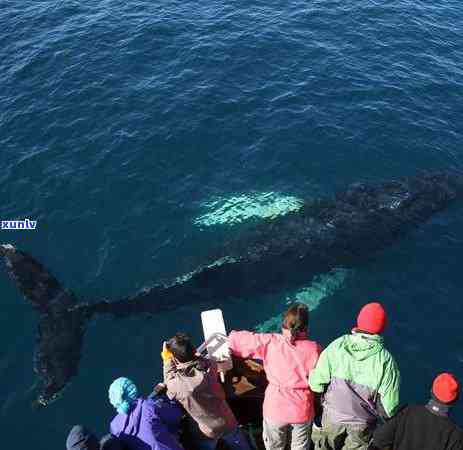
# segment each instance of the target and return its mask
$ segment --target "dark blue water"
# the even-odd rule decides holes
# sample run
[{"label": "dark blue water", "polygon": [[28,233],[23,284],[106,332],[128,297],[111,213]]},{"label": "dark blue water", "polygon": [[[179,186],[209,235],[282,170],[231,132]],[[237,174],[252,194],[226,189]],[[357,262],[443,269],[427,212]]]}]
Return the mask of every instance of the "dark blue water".
[{"label": "dark blue water", "polygon": [[[262,212],[262,195],[277,204],[288,196],[297,198],[327,195],[357,180],[375,181],[429,170],[463,170],[463,7],[460,1],[273,1],[120,1],[116,0],[20,1],[1,0],[0,11],[0,219],[29,218],[39,221],[37,231],[1,232],[0,239],[33,253],[82,299],[117,298],[181,273],[219,244],[223,235],[240,234],[240,226],[219,208],[232,201],[231,217],[250,209],[251,221]],[[324,344],[351,328],[359,306],[375,297],[385,302],[391,318],[386,340],[403,373],[403,402],[426,400],[432,378],[443,369],[463,378],[461,275],[463,243],[463,206],[454,206],[365,265],[340,277],[330,273],[302,293],[278,293],[269,297],[221,304],[229,328],[268,326],[267,320],[276,317],[287,300],[301,295],[313,306],[312,336]],[[98,320],[87,329],[81,372],[58,401],[45,410],[35,411],[29,406],[34,396],[33,352],[37,319],[5,274],[0,272],[0,428],[3,448],[63,449],[65,436],[73,423],[83,422],[103,434],[113,412],[107,402],[107,387],[118,375],[132,376],[146,393],[160,377],[159,350],[163,339],[183,329],[199,340],[201,335],[199,315],[205,305],[192,305],[161,317],[120,321]],[[221,225],[197,224],[197,218],[207,214]],[[463,408],[457,408],[455,417],[463,424]]]}]

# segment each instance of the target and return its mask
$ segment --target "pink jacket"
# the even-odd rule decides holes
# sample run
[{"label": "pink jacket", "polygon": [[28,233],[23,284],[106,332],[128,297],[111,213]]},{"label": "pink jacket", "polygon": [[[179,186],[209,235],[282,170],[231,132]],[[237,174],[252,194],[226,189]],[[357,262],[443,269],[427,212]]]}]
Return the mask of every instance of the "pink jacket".
[{"label": "pink jacket", "polygon": [[308,385],[307,377],[315,366],[321,351],[320,347],[316,342],[308,340],[306,333],[300,333],[295,342],[291,345],[289,330],[282,329],[282,334],[273,333],[265,334],[259,334],[246,331],[232,331],[229,336],[229,347],[233,354],[239,357],[258,359],[262,360],[269,383],[265,395],[263,410],[263,415],[265,419],[274,424],[293,424],[302,423],[313,420],[314,416],[313,394]]}]

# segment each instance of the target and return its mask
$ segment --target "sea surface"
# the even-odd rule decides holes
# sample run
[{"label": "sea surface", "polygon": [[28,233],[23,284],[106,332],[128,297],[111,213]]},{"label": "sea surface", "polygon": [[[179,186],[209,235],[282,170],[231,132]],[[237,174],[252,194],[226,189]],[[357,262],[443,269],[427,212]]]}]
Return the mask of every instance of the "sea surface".
[{"label": "sea surface", "polygon": [[[297,208],[303,200],[331,195],[356,181],[374,182],[420,173],[463,170],[463,3],[459,0],[294,0],[290,1],[234,0],[183,1],[107,0],[0,0],[0,219],[37,219],[37,231],[0,231],[0,241],[12,243],[36,256],[81,300],[120,298],[182,274],[195,261],[207,261],[207,255],[228,236],[239,236],[243,227]],[[298,298],[311,306],[311,336],[324,345],[352,328],[360,305],[377,298],[387,306],[390,322],[385,338],[402,371],[402,403],[427,401],[432,378],[441,371],[451,371],[463,380],[462,290],[463,206],[456,204],[357,269],[338,268],[307,283],[303,290],[216,303],[223,311],[228,329],[279,329],[280,314],[287,302]],[[66,435],[73,424],[83,423],[103,435],[114,412],[108,403],[107,389],[112,380],[123,375],[134,379],[145,394],[161,377],[159,352],[163,340],[182,329],[201,342],[200,312],[211,305],[192,304],[161,316],[114,321],[102,318],[88,325],[80,371],[59,400],[41,411],[30,408],[36,389],[32,360],[38,319],[4,271],[0,268],[0,431],[2,448],[46,450],[64,448]],[[463,425],[463,407],[457,406],[453,416]]]}]

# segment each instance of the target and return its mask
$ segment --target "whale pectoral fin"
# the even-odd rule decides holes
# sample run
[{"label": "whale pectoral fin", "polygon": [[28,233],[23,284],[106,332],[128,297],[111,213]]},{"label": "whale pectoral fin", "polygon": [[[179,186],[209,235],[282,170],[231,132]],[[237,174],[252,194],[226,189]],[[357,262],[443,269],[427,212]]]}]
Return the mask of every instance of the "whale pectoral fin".
[{"label": "whale pectoral fin", "polygon": [[77,374],[80,361],[85,322],[88,316],[75,307],[76,302],[73,294],[63,288],[56,278],[41,264],[30,255],[17,249],[11,245],[0,245],[0,254],[4,259],[10,275],[15,281],[20,291],[40,314],[36,347],[34,355],[34,369],[40,380],[41,388],[35,404],[39,406],[45,406],[57,398],[72,377]]}]

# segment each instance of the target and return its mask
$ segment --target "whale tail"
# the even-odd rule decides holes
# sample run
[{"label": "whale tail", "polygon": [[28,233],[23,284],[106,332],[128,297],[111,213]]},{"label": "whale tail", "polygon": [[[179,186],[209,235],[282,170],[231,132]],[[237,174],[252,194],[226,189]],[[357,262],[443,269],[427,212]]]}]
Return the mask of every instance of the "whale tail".
[{"label": "whale tail", "polygon": [[39,314],[39,321],[36,346],[34,354],[34,370],[40,380],[41,388],[33,405],[40,407],[44,407],[57,398],[70,379],[77,374],[81,355],[85,322],[89,318],[85,311],[75,308],[77,301],[73,293],[64,289],[55,277],[40,263],[28,254],[17,249],[11,245],[0,245],[0,255],[4,260],[9,273],[24,296]]}]

